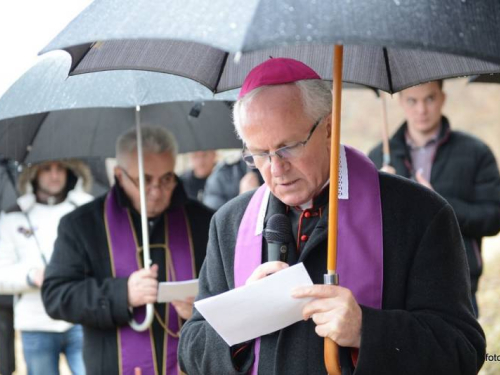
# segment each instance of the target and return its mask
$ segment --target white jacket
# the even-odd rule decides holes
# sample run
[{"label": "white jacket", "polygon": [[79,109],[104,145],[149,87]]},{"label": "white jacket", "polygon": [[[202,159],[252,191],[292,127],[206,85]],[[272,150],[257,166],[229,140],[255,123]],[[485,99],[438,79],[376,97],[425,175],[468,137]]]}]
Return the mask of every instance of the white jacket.
[{"label": "white jacket", "polygon": [[[0,294],[16,294],[14,311],[15,319],[15,329],[26,331],[64,332],[71,328],[72,324],[58,320],[54,320],[47,315],[42,302],[40,289],[29,286],[27,280],[28,272],[33,268],[44,268],[39,246],[48,262],[52,254],[55,241],[57,237],[57,229],[60,219],[80,205],[90,201],[94,198],[82,190],[80,180],[74,190],[70,191],[64,201],[55,205],[38,204],[33,193],[24,194],[17,201],[20,211],[0,214]],[[28,214],[35,236],[31,232],[26,215]]]}]

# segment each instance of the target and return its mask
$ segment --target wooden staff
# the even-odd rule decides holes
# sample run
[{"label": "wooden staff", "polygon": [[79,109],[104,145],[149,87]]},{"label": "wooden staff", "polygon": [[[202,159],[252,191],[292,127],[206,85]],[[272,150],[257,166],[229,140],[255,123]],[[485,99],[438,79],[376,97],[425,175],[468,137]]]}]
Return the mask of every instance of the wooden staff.
[{"label": "wooden staff", "polygon": [[[340,143],[341,103],[342,88],[343,46],[337,45],[334,47],[333,66],[333,85],[332,118],[331,153],[330,168],[329,212],[328,231],[328,246],[327,273],[324,278],[324,284],[334,285],[338,285],[338,274],[336,273],[337,263],[338,207],[339,155]],[[338,345],[332,340],[325,337],[324,344],[324,358],[327,371],[329,375],[341,375],[341,370],[339,360]]]}]

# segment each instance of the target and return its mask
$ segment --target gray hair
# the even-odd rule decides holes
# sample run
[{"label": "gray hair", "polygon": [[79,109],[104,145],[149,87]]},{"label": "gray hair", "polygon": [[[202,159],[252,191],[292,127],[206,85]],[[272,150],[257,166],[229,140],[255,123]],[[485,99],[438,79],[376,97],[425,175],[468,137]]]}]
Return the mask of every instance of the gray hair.
[{"label": "gray hair", "polygon": [[[162,127],[145,125],[141,127],[143,152],[156,153],[162,153],[168,151],[172,154],[174,158],[176,157],[178,150],[177,142],[172,133]],[[135,128],[131,128],[117,139],[116,144],[116,153],[117,163],[123,166],[124,158],[125,158],[133,153],[137,150],[137,136]]]},{"label": "gray hair", "polygon": [[[303,80],[292,83],[299,88],[305,113],[313,122],[329,114],[332,109],[332,98],[331,83],[316,79],[312,80]],[[270,85],[266,85],[253,90],[235,103],[233,110],[233,121],[238,138],[242,139],[241,128],[241,124],[245,122],[247,109],[250,103],[262,92],[270,87]]]}]

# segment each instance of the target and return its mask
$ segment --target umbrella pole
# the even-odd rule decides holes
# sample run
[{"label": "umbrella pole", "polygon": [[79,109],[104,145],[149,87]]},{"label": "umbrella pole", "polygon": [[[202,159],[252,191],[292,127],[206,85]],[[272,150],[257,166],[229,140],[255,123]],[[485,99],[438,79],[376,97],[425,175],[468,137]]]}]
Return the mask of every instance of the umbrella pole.
[{"label": "umbrella pole", "polygon": [[[139,180],[140,205],[141,207],[141,222],[143,245],[143,252],[144,268],[149,270],[151,261],[150,256],[149,238],[148,229],[146,205],[145,183],[142,142],[142,135],[140,121],[140,106],[136,106],[136,117],[137,151],[138,158]],[[128,324],[135,330],[141,332],[149,328],[153,319],[153,304],[146,304],[146,313],[144,321],[141,323],[137,323],[133,318]]]},{"label": "umbrella pole", "polygon": [[[333,285],[338,285],[339,281],[337,272],[336,274],[337,260],[338,194],[340,135],[341,111],[342,79],[343,59],[343,46],[337,44],[334,48],[333,65],[333,89],[331,143],[329,208],[328,235],[328,247],[327,270],[328,273],[324,275],[324,284]],[[329,338],[325,338],[324,343],[324,357],[326,369],[329,375],[340,375],[341,372],[339,360],[338,346],[334,341]]]},{"label": "umbrella pole", "polygon": [[386,166],[390,165],[391,159],[390,154],[389,139],[388,124],[387,105],[385,95],[386,94],[380,91],[380,96],[382,103],[383,120],[382,129],[383,156],[383,166]]}]

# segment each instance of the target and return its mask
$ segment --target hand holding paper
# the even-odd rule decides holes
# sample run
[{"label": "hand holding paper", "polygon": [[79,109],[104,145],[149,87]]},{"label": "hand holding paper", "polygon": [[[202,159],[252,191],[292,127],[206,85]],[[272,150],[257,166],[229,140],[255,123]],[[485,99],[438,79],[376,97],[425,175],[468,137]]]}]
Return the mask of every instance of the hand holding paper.
[{"label": "hand holding paper", "polygon": [[230,346],[276,331],[302,320],[302,309],[312,298],[295,299],[291,297],[291,292],[295,287],[313,285],[311,280],[303,264],[300,263],[284,270],[242,287],[199,301],[195,302],[195,307],[226,342]]},{"label": "hand holding paper", "polygon": [[198,293],[198,278],[193,280],[182,281],[172,282],[163,282],[159,283],[158,291],[157,302],[161,303],[167,302],[171,302],[175,300],[184,301],[191,297],[195,297]]}]

